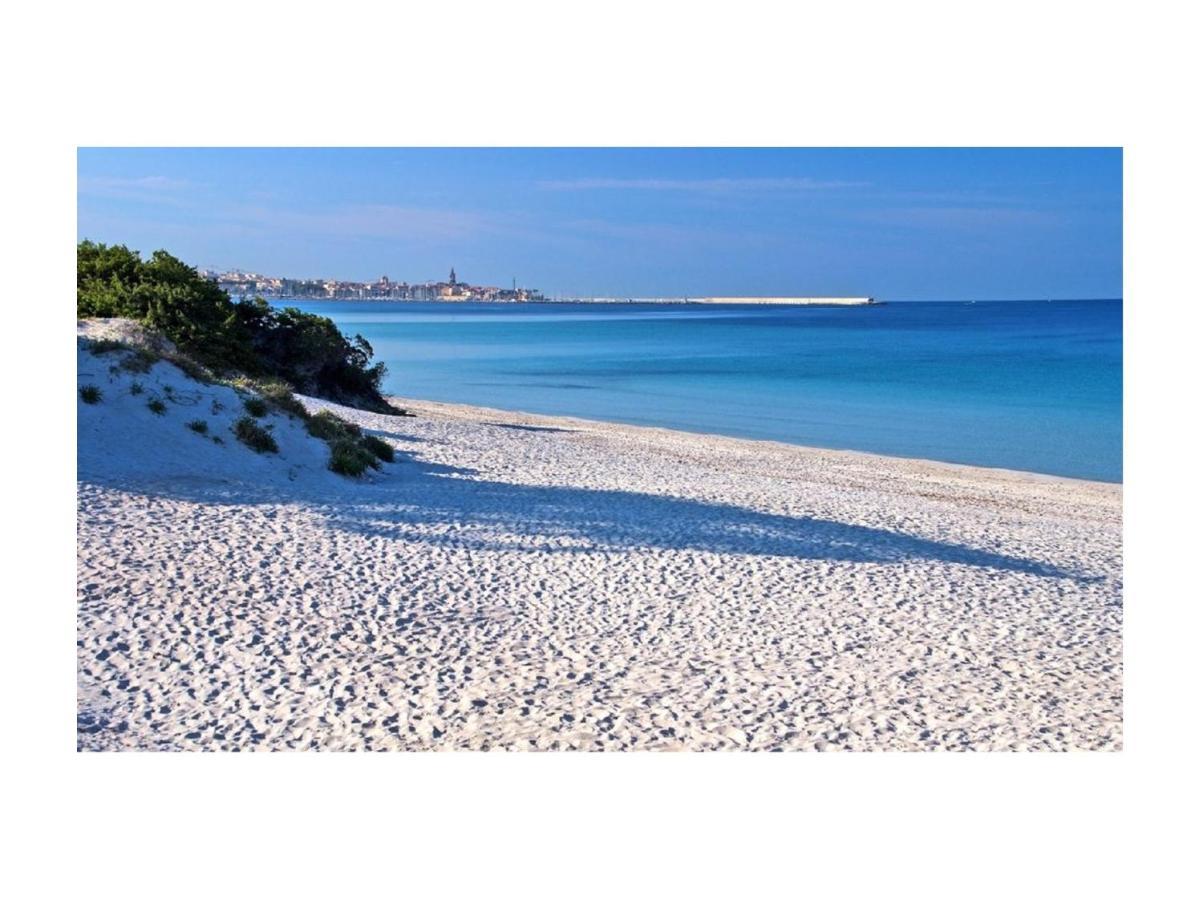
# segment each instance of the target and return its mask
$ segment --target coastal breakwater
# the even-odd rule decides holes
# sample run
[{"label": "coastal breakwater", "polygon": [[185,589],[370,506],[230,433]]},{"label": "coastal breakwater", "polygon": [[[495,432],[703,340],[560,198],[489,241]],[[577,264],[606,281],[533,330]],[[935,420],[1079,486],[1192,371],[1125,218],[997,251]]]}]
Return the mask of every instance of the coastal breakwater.
[{"label": "coastal breakwater", "polygon": [[557,298],[531,302],[599,304],[676,304],[689,305],[698,304],[721,305],[782,305],[805,306],[848,306],[881,305],[881,302],[871,297],[658,297],[636,298],[586,297],[569,298],[555,297]]},{"label": "coastal breakwater", "polygon": [[871,297],[711,297],[707,298],[690,299],[689,302],[716,304],[777,305],[799,305],[850,306],[873,305],[876,301]]}]

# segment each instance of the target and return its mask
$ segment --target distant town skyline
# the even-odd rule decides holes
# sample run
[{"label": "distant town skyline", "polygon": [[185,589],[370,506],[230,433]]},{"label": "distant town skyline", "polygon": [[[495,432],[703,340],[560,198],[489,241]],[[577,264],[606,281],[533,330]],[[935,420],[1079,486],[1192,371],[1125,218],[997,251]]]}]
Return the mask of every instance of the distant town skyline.
[{"label": "distant town skyline", "polygon": [[304,279],[238,270],[218,271],[200,268],[199,274],[215,282],[233,297],[261,296],[266,299],[392,300],[423,301],[535,302],[545,299],[537,289],[517,285],[515,279],[509,288],[493,285],[472,284],[459,278],[453,266],[447,278],[440,281],[432,280],[398,281],[386,275],[367,281],[323,278]]},{"label": "distant town skyline", "polygon": [[200,269],[251,271],[289,278],[355,281],[441,279],[453,265],[476,285],[534,285],[547,296],[872,295],[886,300],[1061,299],[1122,296],[1122,150],[1104,149],[81,149],[78,154],[78,238],[127,245],[146,253],[162,247]]}]

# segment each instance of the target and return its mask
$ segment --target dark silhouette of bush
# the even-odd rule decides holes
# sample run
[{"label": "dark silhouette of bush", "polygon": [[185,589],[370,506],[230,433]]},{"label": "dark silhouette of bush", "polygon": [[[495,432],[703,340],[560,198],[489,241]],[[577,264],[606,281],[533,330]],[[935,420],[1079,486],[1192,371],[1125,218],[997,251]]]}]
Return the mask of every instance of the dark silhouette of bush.
[{"label": "dark silhouette of bush", "polygon": [[252,396],[244,399],[244,407],[249,415],[255,418],[261,418],[267,415],[269,410],[267,402],[261,398]]},{"label": "dark silhouette of bush", "polygon": [[79,394],[82,401],[87,404],[92,405],[99,403],[102,398],[102,393],[99,387],[92,385],[85,385],[79,388]]}]

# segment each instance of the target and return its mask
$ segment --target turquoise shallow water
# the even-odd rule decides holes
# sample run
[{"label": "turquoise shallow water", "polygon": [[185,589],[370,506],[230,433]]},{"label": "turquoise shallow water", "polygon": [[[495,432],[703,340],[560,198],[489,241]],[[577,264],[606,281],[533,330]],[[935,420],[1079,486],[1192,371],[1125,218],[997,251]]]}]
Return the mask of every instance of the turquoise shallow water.
[{"label": "turquoise shallow water", "polygon": [[385,392],[411,397],[599,419],[1112,481],[1122,481],[1122,303],[1118,300],[1061,302],[897,303],[858,308],[625,305],[618,306],[280,302],[331,317],[348,334],[361,333],[390,368]]}]

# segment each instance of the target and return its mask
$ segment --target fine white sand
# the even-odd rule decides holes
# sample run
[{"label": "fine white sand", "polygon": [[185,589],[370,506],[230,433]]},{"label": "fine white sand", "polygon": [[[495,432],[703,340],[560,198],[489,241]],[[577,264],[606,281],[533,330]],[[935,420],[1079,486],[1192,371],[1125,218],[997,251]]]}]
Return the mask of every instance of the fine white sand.
[{"label": "fine white sand", "polygon": [[[1117,485],[407,400],[415,419],[335,410],[397,446],[399,461],[360,481],[326,471],[326,447],[284,416],[269,417],[282,452],[260,457],[238,443],[229,431],[242,402],[230,388],[199,385],[165,362],[143,375],[110,370],[117,357],[79,353],[79,381],[103,389],[99,405],[78,404],[78,744],[81,749],[1119,749],[1122,741],[1121,489]],[[203,417],[220,445],[184,426]],[[151,393],[168,403],[163,417],[146,410]]]}]

